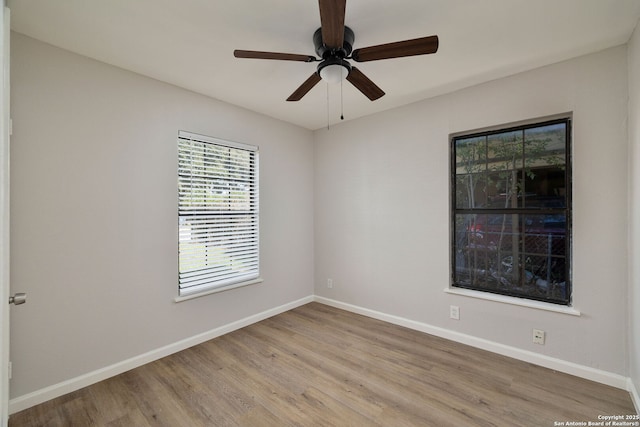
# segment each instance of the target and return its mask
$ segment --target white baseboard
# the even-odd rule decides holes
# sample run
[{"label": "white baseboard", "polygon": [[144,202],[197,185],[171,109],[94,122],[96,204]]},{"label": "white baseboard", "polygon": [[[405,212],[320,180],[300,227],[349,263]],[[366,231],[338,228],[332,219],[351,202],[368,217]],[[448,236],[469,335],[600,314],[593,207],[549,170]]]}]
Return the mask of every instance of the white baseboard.
[{"label": "white baseboard", "polygon": [[640,395],[638,390],[631,378],[629,378],[628,383],[627,390],[630,392],[631,396],[633,402],[635,407],[636,413],[640,414]]},{"label": "white baseboard", "polygon": [[175,353],[225,334],[314,301],[313,295],[279,306],[214,329],[185,339],[117,363],[33,392],[10,400],[9,405],[9,415],[98,382]]},{"label": "white baseboard", "polygon": [[[631,382],[627,377],[617,374],[585,366],[495,342],[435,326],[349,304],[319,296],[315,296],[314,301],[380,320],[454,341],[530,363],[583,378],[633,392],[629,389]],[[636,408],[638,410],[638,391],[634,389]]]}]

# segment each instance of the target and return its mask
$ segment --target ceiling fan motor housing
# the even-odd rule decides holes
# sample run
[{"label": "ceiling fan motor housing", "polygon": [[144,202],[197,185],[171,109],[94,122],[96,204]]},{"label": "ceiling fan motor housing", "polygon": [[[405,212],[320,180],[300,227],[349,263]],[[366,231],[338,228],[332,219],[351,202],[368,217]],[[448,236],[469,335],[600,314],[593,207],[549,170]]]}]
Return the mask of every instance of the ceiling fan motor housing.
[{"label": "ceiling fan motor housing", "polygon": [[318,56],[324,59],[334,56],[336,56],[342,59],[346,58],[352,51],[353,45],[355,38],[354,32],[350,28],[345,26],[344,29],[344,41],[342,47],[330,47],[325,45],[322,38],[322,29],[320,28],[316,30],[313,36],[313,40],[316,52]]},{"label": "ceiling fan motor housing", "polygon": [[353,31],[348,27],[344,26],[344,39],[343,46],[339,48],[329,47],[325,45],[322,39],[322,32],[320,27],[313,35],[313,40],[316,53],[324,60],[317,66],[317,71],[319,75],[323,76],[322,70],[326,67],[338,65],[344,67],[347,71],[347,76],[351,70],[351,64],[344,59],[352,52],[353,43],[355,38]]}]

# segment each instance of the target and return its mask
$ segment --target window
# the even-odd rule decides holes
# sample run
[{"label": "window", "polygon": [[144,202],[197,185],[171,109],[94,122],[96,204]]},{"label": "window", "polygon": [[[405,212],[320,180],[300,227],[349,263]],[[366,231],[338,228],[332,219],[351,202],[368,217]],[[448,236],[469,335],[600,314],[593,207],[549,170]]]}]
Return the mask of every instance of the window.
[{"label": "window", "polygon": [[179,292],[181,296],[233,286],[259,278],[259,221],[258,198],[258,147],[225,141],[181,131],[178,136],[178,201],[179,223]]},{"label": "window", "polygon": [[452,191],[451,245],[452,249],[452,286],[565,305],[569,305],[571,298],[570,266],[571,222],[570,140],[571,128],[570,117],[476,133],[455,134],[451,137],[452,155],[451,179]]}]

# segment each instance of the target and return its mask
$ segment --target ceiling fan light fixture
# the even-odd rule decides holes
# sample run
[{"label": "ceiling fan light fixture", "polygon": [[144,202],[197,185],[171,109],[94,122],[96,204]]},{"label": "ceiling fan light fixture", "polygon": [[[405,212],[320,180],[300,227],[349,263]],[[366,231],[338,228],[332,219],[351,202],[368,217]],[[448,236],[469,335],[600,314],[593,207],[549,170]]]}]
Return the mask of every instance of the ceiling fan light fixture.
[{"label": "ceiling fan light fixture", "polygon": [[352,66],[345,60],[338,58],[328,58],[320,63],[318,66],[318,73],[323,80],[330,84],[338,83],[345,79],[348,76]]},{"label": "ceiling fan light fixture", "polygon": [[332,64],[325,67],[320,70],[320,77],[325,81],[332,84],[340,82],[346,78],[349,72],[347,68],[341,65],[336,64]]}]

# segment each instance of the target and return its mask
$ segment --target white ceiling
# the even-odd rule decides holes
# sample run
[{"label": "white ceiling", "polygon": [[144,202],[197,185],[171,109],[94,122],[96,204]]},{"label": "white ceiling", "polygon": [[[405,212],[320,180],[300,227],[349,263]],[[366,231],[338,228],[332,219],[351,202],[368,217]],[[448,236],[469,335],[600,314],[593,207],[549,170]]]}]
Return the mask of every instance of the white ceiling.
[{"label": "white ceiling", "polygon": [[[276,118],[314,130],[340,121],[340,85],[329,87],[322,81],[299,102],[286,102],[286,98],[315,71],[316,63],[233,58],[234,48],[315,55],[312,34],[320,25],[318,3],[309,0],[9,0],[13,30],[62,48]],[[431,55],[361,63],[357,67],[386,92],[385,96],[372,103],[346,81],[342,88],[344,117],[349,120],[522,71],[626,43],[640,17],[640,0],[347,0],[346,24],[355,31],[355,48],[437,34],[440,40],[439,52]]]}]

